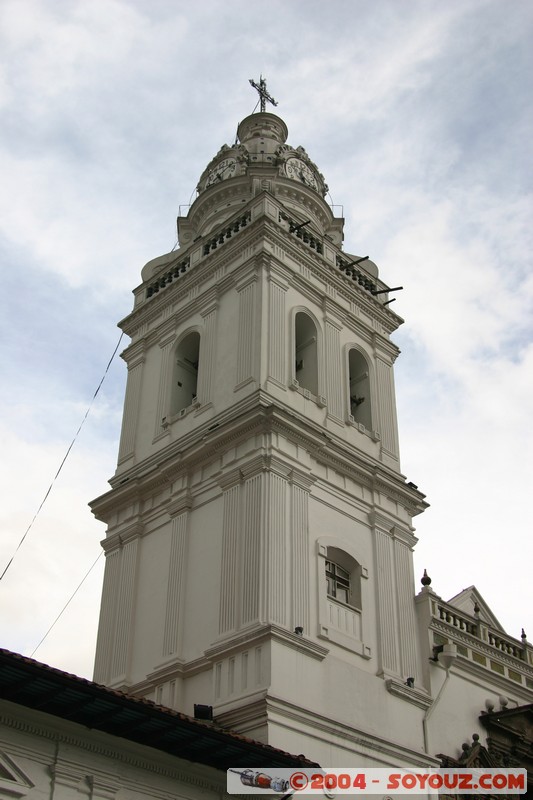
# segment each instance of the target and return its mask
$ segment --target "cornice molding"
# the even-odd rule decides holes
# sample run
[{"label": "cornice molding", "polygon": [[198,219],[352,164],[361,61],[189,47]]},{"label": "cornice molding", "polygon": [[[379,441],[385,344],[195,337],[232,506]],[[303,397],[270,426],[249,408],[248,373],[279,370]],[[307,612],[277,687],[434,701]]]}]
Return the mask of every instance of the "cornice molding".
[{"label": "cornice molding", "polygon": [[283,644],[316,660],[322,661],[329,652],[329,648],[311,640],[273,624],[267,624],[234,634],[232,636],[216,642],[204,651],[204,655],[210,662],[214,663],[244,649],[272,640]]},{"label": "cornice molding", "polygon": [[[409,510],[419,513],[426,507],[421,493],[405,484],[405,477],[362,452],[347,445],[341,436],[300,415],[288,406],[259,389],[216,417],[199,426],[189,434],[167,446],[163,455],[160,451],[116,477],[113,489],[90,504],[94,514],[104,521],[103,515],[149,495],[152,491],[212,460],[214,455],[218,457],[230,447],[252,435],[259,433],[269,435],[277,432],[290,441],[304,447],[315,460],[360,483],[371,491],[377,491],[393,499]],[[388,531],[399,522],[399,518],[383,516],[381,524],[386,524]],[[262,461],[257,463],[256,469],[266,469]],[[286,463],[297,469],[297,465],[288,458]],[[218,428],[210,431],[214,420],[218,422]],[[205,437],[209,435],[209,450],[205,446]],[[284,463],[283,456],[278,462]]]},{"label": "cornice molding", "polygon": [[305,491],[310,492],[313,486],[317,482],[317,477],[310,474],[310,472],[305,472],[300,469],[293,468],[289,474],[289,481],[292,485]]},{"label": "cornice molding", "polygon": [[385,679],[385,684],[386,688],[389,693],[425,710],[429,708],[433,703],[433,699],[425,690],[421,690],[414,687],[410,687],[398,680],[393,678]]},{"label": "cornice molding", "polygon": [[[351,315],[350,304],[355,303],[389,335],[404,321],[361,287],[356,285],[323,255],[316,253],[267,214],[263,201],[266,196],[280,214],[287,211],[280,200],[263,192],[255,198],[251,198],[244,209],[239,209],[239,216],[246,210],[254,211],[253,219],[245,229],[225,244],[221,251],[216,250],[205,256],[201,255],[202,243],[181,254],[180,258],[189,253],[192,266],[180,279],[165,289],[164,293],[139,304],[121,323],[122,329],[134,338],[144,324],[151,327],[169,306],[175,306],[179,301],[188,315],[192,312],[191,304],[198,299],[201,284],[212,279],[214,273],[225,264],[235,264],[252,244],[263,244],[267,241],[279,248],[322,283],[327,280],[342,299],[349,307],[345,310],[336,299],[329,298],[333,310],[335,303],[339,310],[333,313]],[[296,273],[274,253],[267,253],[277,260],[279,265],[292,272],[299,281],[298,288],[307,283],[301,274]],[[312,287],[314,302],[321,304],[323,294],[318,287]],[[335,256],[343,252],[333,245],[329,246]],[[163,271],[169,268],[165,264]],[[380,337],[383,333],[376,331]]]},{"label": "cornice molding", "polygon": [[217,477],[217,482],[220,487],[224,492],[242,483],[242,475],[241,470],[238,466],[223,473]]},{"label": "cornice molding", "polygon": [[310,735],[330,745],[340,744],[343,748],[366,755],[380,753],[379,762],[418,765],[424,767],[440,765],[440,761],[418,750],[414,750],[398,742],[393,742],[389,739],[377,736],[366,731],[303,709],[285,700],[267,694],[267,703],[270,720],[274,715],[277,725],[283,725],[282,716],[294,723],[293,730],[300,731],[301,735]]},{"label": "cornice molding", "polygon": [[[156,751],[156,755],[150,760],[137,751],[147,747],[130,741],[125,745],[124,738],[115,737],[110,734],[94,729],[87,729],[72,721],[53,717],[38,710],[22,708],[17,704],[2,700],[8,709],[2,716],[2,723],[12,729],[28,735],[63,744],[142,770],[148,773],[165,777],[214,792],[220,793],[221,786],[198,774],[191,774],[191,763],[186,761],[186,770],[166,765],[162,762],[171,758],[181,759],[179,754],[172,755]],[[121,786],[133,788],[132,780],[126,777]],[[104,775],[102,768],[95,768],[96,775]],[[42,722],[31,717],[46,717]],[[105,741],[93,741],[100,737]],[[9,711],[9,707],[13,707],[13,713]],[[161,793],[161,798],[169,795]],[[79,733],[76,728],[83,730]]]},{"label": "cornice molding", "polygon": [[140,538],[144,535],[145,531],[144,525],[138,521],[117,532],[119,537],[122,545],[125,545],[136,539]]},{"label": "cornice molding", "polygon": [[[533,679],[533,668],[526,662],[505,653],[473,635],[459,630],[455,627],[433,617],[430,623],[429,629],[442,635],[454,642],[459,642],[487,657],[490,660],[498,661],[515,671],[523,674]],[[470,659],[459,654],[459,663],[464,666],[480,669],[485,678],[489,674],[495,678],[499,677],[505,681],[508,687],[513,686],[517,689],[531,692],[526,687],[488,668],[474,662]]]},{"label": "cornice molding", "polygon": [[181,490],[178,496],[170,500],[166,510],[171,518],[179,516],[179,515],[188,511],[192,508],[193,502],[193,497],[191,491],[188,489]]},{"label": "cornice molding", "polygon": [[130,687],[130,692],[136,695],[143,696],[154,690],[157,685],[175,678],[187,678],[201,673],[211,669],[212,665],[211,661],[204,656],[188,661],[178,658],[174,655],[171,659],[164,660],[147,675],[145,680]]},{"label": "cornice molding", "polygon": [[121,354],[121,356],[126,362],[128,367],[128,371],[132,370],[144,362],[147,347],[145,339],[140,339],[135,342],[130,344]]}]

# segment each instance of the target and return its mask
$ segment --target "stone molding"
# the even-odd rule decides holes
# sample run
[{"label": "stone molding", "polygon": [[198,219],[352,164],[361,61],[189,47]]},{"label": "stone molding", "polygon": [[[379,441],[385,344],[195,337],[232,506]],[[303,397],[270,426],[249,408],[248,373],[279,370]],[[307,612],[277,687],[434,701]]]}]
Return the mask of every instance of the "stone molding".
[{"label": "stone molding", "polygon": [[[2,713],[2,723],[12,729],[28,735],[63,744],[137,768],[144,771],[166,777],[218,793],[220,792],[220,786],[199,775],[190,775],[190,763],[187,761],[187,769],[173,768],[161,762],[169,757],[164,753],[158,753],[155,759],[149,760],[140,752],[146,746],[127,741],[126,747],[124,738],[117,738],[116,746],[110,735],[95,729],[83,729],[83,733],[78,732],[81,726],[76,723],[42,714],[42,712],[24,709],[13,703],[2,700],[2,704],[13,708],[13,712]],[[34,715],[46,716],[46,721],[41,722],[30,718]],[[102,770],[95,770],[97,774],[102,774]],[[101,737],[101,741],[93,740]]]},{"label": "stone molding", "polygon": [[[390,335],[403,320],[368,293],[358,287],[353,286],[351,281],[338,270],[335,265],[313,251],[308,252],[305,245],[286,231],[280,224],[273,223],[264,209],[258,218],[253,220],[238,239],[238,251],[242,252],[250,241],[259,239],[261,243],[272,239],[276,244],[280,239],[288,244],[287,250],[297,254],[297,258],[302,257],[306,267],[317,280],[324,281],[324,271],[329,275],[340,297],[348,304],[358,298],[360,306],[378,322],[384,331]],[[193,284],[203,283],[211,278],[213,267],[218,268],[221,262],[219,252],[205,257],[210,260],[209,269],[202,269],[207,262],[203,259],[177,282],[166,290],[158,301],[151,298],[149,304],[142,303],[136,308],[122,321],[121,326],[130,336],[134,337],[142,324],[151,325],[161,315],[166,306],[176,304],[178,294],[185,299]],[[224,253],[224,260],[235,260],[236,242],[227,243]],[[318,287],[312,287],[313,299],[320,304],[323,295],[318,293]],[[279,262],[282,272],[291,269]],[[346,309],[342,309],[342,315],[349,314]],[[191,297],[189,303],[197,299]]]},{"label": "stone molding", "polygon": [[414,687],[410,687],[395,678],[389,678],[385,680],[385,684],[387,691],[393,695],[409,702],[424,710],[430,707],[433,703],[433,699],[425,690],[421,690]]},{"label": "stone molding", "polygon": [[367,757],[372,754],[378,754],[377,759],[379,763],[387,762],[398,763],[404,767],[408,764],[424,767],[433,766],[440,766],[440,761],[418,750],[414,750],[401,744],[338,721],[333,721],[323,716],[292,704],[286,700],[267,694],[266,702],[270,719],[274,719],[278,725],[283,724],[280,718],[285,718],[292,723],[290,727],[301,732],[302,737],[308,736],[323,741],[329,745],[337,746],[356,752],[355,748],[359,748],[359,754]]},{"label": "stone molding", "polygon": [[167,507],[167,511],[170,517],[175,517],[182,513],[191,510],[193,503],[193,497],[191,492],[188,488],[180,492],[178,497],[175,498],[170,501]]},{"label": "stone molding", "polygon": [[[223,416],[216,431],[211,434],[211,449],[209,459],[215,451],[220,453],[232,443],[255,433],[280,433],[291,441],[301,445],[320,463],[359,482],[368,489],[380,491],[408,508],[415,504],[414,513],[420,513],[426,506],[421,493],[405,484],[403,476],[381,465],[369,456],[352,452],[338,435],[330,431],[326,432],[319,426],[278,404],[272,404],[271,397],[259,390],[245,398],[230,410],[234,413],[239,408],[239,420],[236,424],[227,414]],[[170,445],[163,472],[160,453],[156,453],[142,463],[143,496],[153,486],[163,485],[176,475],[185,473],[207,460],[202,444],[208,428],[207,423],[186,437]],[[123,494],[122,505],[140,498],[141,490],[139,474],[142,466],[135,466],[119,476],[120,482],[110,491],[93,502],[92,506],[95,513],[100,516],[107,509],[117,509],[117,494]],[[380,523],[389,533],[397,522],[382,515]]]},{"label": "stone molding", "polygon": [[[529,677],[533,678],[533,668],[528,663],[503,652],[498,649],[493,647],[485,641],[436,619],[433,617],[430,626],[430,630],[437,632],[453,641],[463,643],[467,646],[481,653],[490,659],[499,661],[514,670],[521,672]],[[473,663],[470,659],[463,657],[459,654],[461,664],[470,664],[475,668],[479,667],[486,677],[487,672],[487,668]],[[510,683],[518,689],[522,688],[526,691],[528,691],[525,686],[512,681]],[[494,677],[498,677],[498,673],[489,670]],[[509,685],[509,679],[502,676],[506,681],[507,685]]]},{"label": "stone molding", "polygon": [[252,628],[247,631],[243,631],[215,643],[205,651],[205,657],[212,663],[238,652],[242,649],[272,640],[279,642],[316,660],[322,661],[329,652],[329,648],[297,634],[275,625],[271,624]]}]

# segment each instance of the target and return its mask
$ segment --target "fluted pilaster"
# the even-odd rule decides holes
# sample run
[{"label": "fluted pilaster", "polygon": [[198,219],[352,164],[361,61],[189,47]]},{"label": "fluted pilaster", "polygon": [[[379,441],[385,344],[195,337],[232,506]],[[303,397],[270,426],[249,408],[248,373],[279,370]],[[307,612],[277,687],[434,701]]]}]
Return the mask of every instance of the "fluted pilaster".
[{"label": "fluted pilaster", "polygon": [[287,508],[287,482],[286,478],[274,473],[265,473],[266,487],[266,518],[267,522],[266,539],[266,546],[268,554],[266,577],[267,595],[267,621],[285,626],[288,621],[287,595],[288,587]]},{"label": "fluted pilaster", "polygon": [[219,631],[222,634],[236,630],[238,626],[238,610],[239,586],[241,581],[240,570],[241,561],[240,556],[241,524],[241,497],[240,474],[236,473],[233,484],[225,487],[223,495],[223,521],[222,544],[221,579],[220,594]]},{"label": "fluted pilaster", "polygon": [[292,614],[291,627],[301,626],[305,631],[309,631],[310,621],[309,610],[309,498],[312,482],[309,478],[292,473],[291,480],[291,578],[290,585]]},{"label": "fluted pilaster", "polygon": [[129,458],[134,455],[142,379],[142,372],[144,360],[144,348],[140,348],[133,358],[128,361],[128,373],[125,400],[118,459],[119,463]]},{"label": "fluted pilaster", "polygon": [[164,431],[162,424],[163,419],[169,415],[171,390],[171,379],[173,367],[172,358],[172,353],[175,337],[173,333],[171,336],[160,342],[160,362],[159,383],[156,414],[154,425],[154,436],[157,436]]},{"label": "fluted pilaster", "polygon": [[377,357],[376,362],[376,384],[379,388],[377,395],[377,403],[379,411],[379,432],[381,436],[381,443],[383,448],[398,459],[399,455],[399,449],[395,400],[393,371],[392,366]]},{"label": "fluted pilaster", "polygon": [[212,384],[215,371],[217,306],[216,303],[205,310],[202,315],[204,319],[204,329],[200,346],[200,360],[201,366],[198,378],[198,397],[201,405],[205,405],[213,401],[213,388]]},{"label": "fluted pilaster", "polygon": [[254,377],[254,350],[256,342],[255,330],[256,308],[256,293],[257,279],[255,275],[244,285],[239,287],[239,308],[236,381],[238,386]]},{"label": "fluted pilaster", "polygon": [[94,670],[94,682],[104,684],[109,681],[112,655],[114,644],[114,633],[121,558],[121,552],[117,549],[107,554],[104,575],[102,596]]},{"label": "fluted pilaster", "polygon": [[397,617],[395,599],[395,586],[393,562],[393,550],[390,535],[375,528],[376,582],[378,621],[378,637],[381,672],[399,674],[399,645],[397,635]]},{"label": "fluted pilaster", "polygon": [[241,602],[242,624],[246,625],[259,620],[260,608],[261,577],[260,573],[261,557],[261,531],[263,515],[263,473],[258,473],[244,482],[244,498],[242,544],[242,587]]},{"label": "fluted pilaster", "polygon": [[163,644],[163,656],[174,654],[179,651],[181,624],[183,619],[185,604],[185,585],[187,561],[187,542],[189,511],[187,508],[172,519],[171,540],[167,588],[167,601],[166,605]]},{"label": "fluted pilaster", "polygon": [[125,543],[122,549],[121,556],[120,573],[117,599],[116,618],[111,676],[112,680],[128,680],[129,663],[133,634],[134,602],[135,602],[137,565],[139,538],[135,536]]},{"label": "fluted pilaster", "polygon": [[410,676],[415,678],[418,686],[419,676],[418,638],[414,599],[414,580],[411,551],[407,544],[394,537],[394,551],[396,571],[396,578],[398,601],[398,615],[400,626],[400,635],[402,674],[406,677]]},{"label": "fluted pilaster", "polygon": [[328,414],[340,421],[343,419],[343,390],[345,383],[343,379],[342,370],[340,338],[340,327],[327,319],[325,325],[325,351],[326,357],[325,361],[326,381],[326,386],[325,390],[328,406]]},{"label": "fluted pilaster", "polygon": [[285,311],[286,293],[287,289],[271,277],[269,283],[269,321],[268,344],[268,374],[269,378],[284,386],[286,381],[286,366],[285,361],[286,355],[286,315]]}]

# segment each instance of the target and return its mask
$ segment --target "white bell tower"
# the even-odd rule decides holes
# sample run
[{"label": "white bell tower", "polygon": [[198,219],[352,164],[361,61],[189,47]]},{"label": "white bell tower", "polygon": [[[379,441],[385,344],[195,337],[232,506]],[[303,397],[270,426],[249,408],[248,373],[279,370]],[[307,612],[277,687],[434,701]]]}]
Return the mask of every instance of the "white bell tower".
[{"label": "white bell tower", "polygon": [[429,700],[421,681],[414,602],[412,517],[425,509],[424,497],[400,472],[393,366],[398,350],[389,337],[402,321],[388,306],[389,295],[372,260],[343,251],[343,218],[336,218],[324,197],[328,187],[303,148],[286,145],[287,127],[279,116],[261,111],[241,121],[236,145],[222,147],[201,175],[197,197],[186,217],[178,218],[179,248],[146,264],[131,313],[120,325],[132,340],[123,355],[129,369],[118,465],[109,492],[91,503],[96,516],[107,523],[106,564],[94,680],[192,714],[194,703],[212,705],[217,723],[325,763],[404,764],[422,748],[422,719]]}]

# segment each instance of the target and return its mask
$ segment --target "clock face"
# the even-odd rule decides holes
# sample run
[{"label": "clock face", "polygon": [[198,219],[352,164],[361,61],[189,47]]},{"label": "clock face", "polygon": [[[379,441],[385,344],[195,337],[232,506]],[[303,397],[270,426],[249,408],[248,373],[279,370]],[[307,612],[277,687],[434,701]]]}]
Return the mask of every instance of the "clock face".
[{"label": "clock face", "polygon": [[216,167],[209,172],[206,182],[205,187],[206,188],[216,183],[221,182],[226,179],[234,176],[235,174],[237,163],[235,158],[227,158],[218,163]]},{"label": "clock face", "polygon": [[314,172],[305,162],[298,158],[292,157],[287,160],[285,166],[286,172],[288,177],[294,180],[298,180],[304,184],[316,190],[318,189],[318,184]]}]

